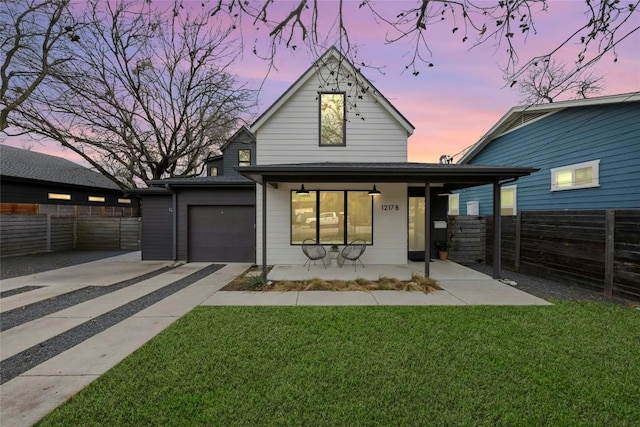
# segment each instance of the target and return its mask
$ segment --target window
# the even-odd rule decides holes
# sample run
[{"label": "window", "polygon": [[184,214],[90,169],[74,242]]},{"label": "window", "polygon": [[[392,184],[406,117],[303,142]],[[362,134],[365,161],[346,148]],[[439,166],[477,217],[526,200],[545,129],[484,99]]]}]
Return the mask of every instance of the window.
[{"label": "window", "polygon": [[238,166],[242,167],[243,166],[250,166],[251,164],[251,150],[247,149],[241,149],[239,150],[238,151]]},{"label": "window", "polygon": [[600,160],[585,162],[551,169],[551,191],[559,191],[575,189],[599,187],[599,164]]},{"label": "window", "polygon": [[69,194],[52,193],[48,193],[48,199],[55,200],[71,200],[71,195]]},{"label": "window", "polygon": [[88,196],[88,201],[91,202],[99,202],[104,203],[105,201],[105,197],[95,196]]},{"label": "window", "polygon": [[326,146],[345,145],[345,93],[320,93],[320,146]]},{"label": "window", "polygon": [[448,205],[448,215],[459,215],[459,194],[451,194],[450,196],[449,194]]},{"label": "window", "polygon": [[[209,172],[209,176],[218,176],[218,168],[216,167],[210,167]],[[243,165],[238,165],[241,166]]]},{"label": "window", "polygon": [[123,204],[131,204],[131,199],[125,198],[118,198],[118,203]]},{"label": "window", "polygon": [[516,205],[516,200],[517,186],[515,185],[501,188],[501,216],[512,216],[517,214]]},{"label": "window", "polygon": [[291,244],[301,244],[304,240],[309,238],[328,245],[344,245],[355,239],[363,239],[369,244],[373,244],[373,199],[368,195],[368,191],[311,191],[307,194],[298,194],[293,190],[291,194]]}]

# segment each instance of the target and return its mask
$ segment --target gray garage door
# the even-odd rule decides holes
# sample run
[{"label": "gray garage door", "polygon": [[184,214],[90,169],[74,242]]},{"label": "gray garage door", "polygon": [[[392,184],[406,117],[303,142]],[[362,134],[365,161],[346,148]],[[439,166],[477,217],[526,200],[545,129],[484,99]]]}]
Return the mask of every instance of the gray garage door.
[{"label": "gray garage door", "polygon": [[255,262],[255,210],[254,206],[190,206],[188,213],[188,257],[191,262],[207,261],[232,262]]}]

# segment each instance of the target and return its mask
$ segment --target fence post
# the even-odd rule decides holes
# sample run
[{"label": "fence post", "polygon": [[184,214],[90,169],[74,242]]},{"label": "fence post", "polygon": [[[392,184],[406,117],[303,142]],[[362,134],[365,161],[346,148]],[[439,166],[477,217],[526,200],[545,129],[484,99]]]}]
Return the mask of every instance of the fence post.
[{"label": "fence post", "polygon": [[51,235],[52,233],[51,214],[46,214],[46,252],[51,252],[52,240]]},{"label": "fence post", "polygon": [[514,263],[515,271],[518,272],[520,271],[520,261],[521,239],[521,231],[522,215],[522,211],[518,211],[516,219],[515,240]]},{"label": "fence post", "polygon": [[605,266],[604,295],[611,297],[613,294],[614,259],[615,245],[615,241],[614,237],[615,231],[615,211],[610,209],[606,210],[605,231]]}]

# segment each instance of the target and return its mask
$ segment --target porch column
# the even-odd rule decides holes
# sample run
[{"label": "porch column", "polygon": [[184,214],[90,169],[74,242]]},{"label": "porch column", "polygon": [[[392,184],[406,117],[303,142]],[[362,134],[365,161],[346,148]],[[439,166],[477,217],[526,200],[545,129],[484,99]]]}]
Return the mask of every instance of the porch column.
[{"label": "porch column", "polygon": [[267,187],[267,182],[263,180],[262,187],[262,278],[266,283],[267,277],[267,240],[266,236],[267,226]]},{"label": "porch column", "polygon": [[493,184],[493,211],[494,233],[493,240],[494,244],[493,253],[493,279],[499,279],[501,275],[501,187],[499,182],[495,181]]},{"label": "porch column", "polygon": [[431,241],[430,234],[430,216],[430,185],[427,181],[425,184],[425,225],[424,229],[425,259],[425,271],[424,276],[429,278],[430,274],[430,248],[431,250],[430,242]]}]

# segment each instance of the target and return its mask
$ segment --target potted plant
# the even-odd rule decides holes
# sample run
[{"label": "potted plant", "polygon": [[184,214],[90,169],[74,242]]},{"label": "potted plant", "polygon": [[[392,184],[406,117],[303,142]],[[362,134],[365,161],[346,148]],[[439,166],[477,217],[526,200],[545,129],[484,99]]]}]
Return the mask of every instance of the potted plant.
[{"label": "potted plant", "polygon": [[451,247],[451,242],[448,240],[439,240],[435,242],[435,246],[438,251],[440,260],[446,260],[448,256],[448,252],[450,247]]}]

